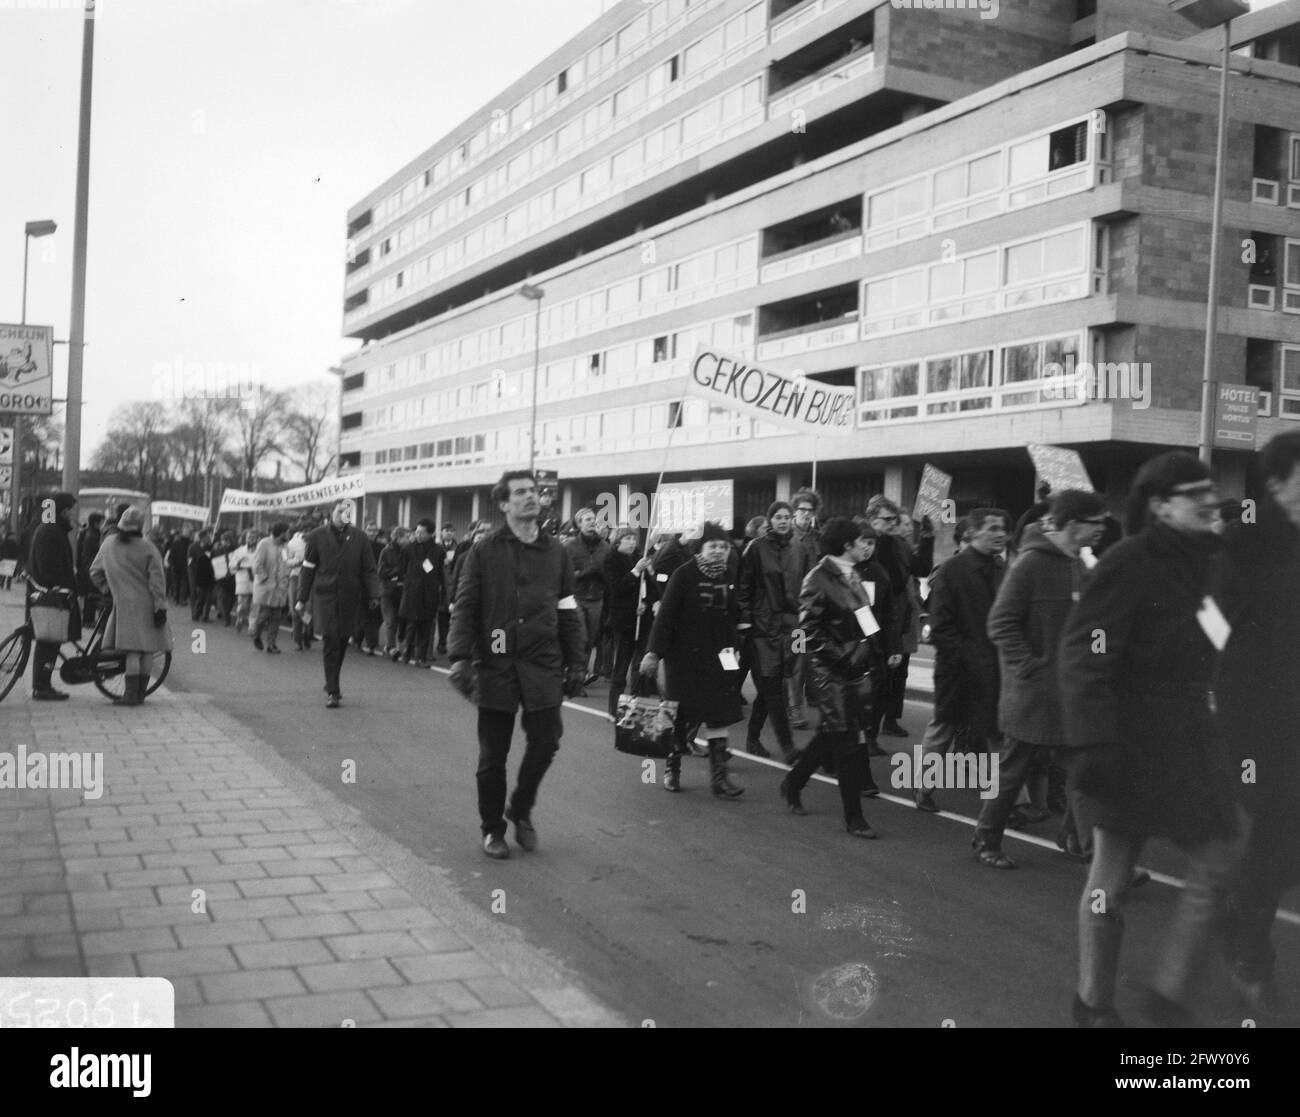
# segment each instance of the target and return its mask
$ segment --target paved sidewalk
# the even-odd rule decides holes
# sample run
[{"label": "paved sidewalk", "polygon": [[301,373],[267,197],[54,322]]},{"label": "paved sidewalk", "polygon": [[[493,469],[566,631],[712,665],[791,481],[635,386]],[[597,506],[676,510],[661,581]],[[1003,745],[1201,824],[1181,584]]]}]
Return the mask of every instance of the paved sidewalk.
[{"label": "paved sidewalk", "polygon": [[[545,956],[498,926],[452,890],[437,867],[425,865],[354,818],[340,824],[342,807],[204,698],[159,690],[142,710],[114,708],[93,686],[73,687],[66,703],[33,703],[28,678],[0,704],[0,753],[103,753],[103,796],[90,800],[80,790],[0,789],[0,974],[7,976],[161,976],[175,986],[177,1027],[339,1026],[615,1026],[625,1022],[587,997]],[[7,635],[21,618],[17,592],[0,593],[0,635]]]}]

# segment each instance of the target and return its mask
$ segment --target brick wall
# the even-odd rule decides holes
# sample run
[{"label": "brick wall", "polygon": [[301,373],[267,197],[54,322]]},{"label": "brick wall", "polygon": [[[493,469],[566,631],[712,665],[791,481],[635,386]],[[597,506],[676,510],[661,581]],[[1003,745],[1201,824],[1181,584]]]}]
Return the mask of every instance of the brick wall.
[{"label": "brick wall", "polygon": [[[1144,324],[1137,329],[1136,361],[1151,364],[1151,407],[1199,411],[1201,400],[1201,379],[1204,356],[1204,332],[1197,330],[1171,328]],[[1246,338],[1220,334],[1216,348],[1216,365],[1220,378],[1235,381],[1242,378],[1246,357]]]}]

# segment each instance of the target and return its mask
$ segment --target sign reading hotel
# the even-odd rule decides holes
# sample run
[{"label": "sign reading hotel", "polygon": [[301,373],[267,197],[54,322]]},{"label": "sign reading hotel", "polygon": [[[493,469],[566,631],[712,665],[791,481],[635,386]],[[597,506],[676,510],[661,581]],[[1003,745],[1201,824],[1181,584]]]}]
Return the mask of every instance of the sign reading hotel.
[{"label": "sign reading hotel", "polygon": [[1214,447],[1251,451],[1255,450],[1259,399],[1259,388],[1240,384],[1218,383],[1215,393],[1214,429],[1212,443]]},{"label": "sign reading hotel", "polygon": [[779,425],[791,431],[811,435],[850,435],[854,433],[855,389],[835,387],[751,364],[746,358],[699,345],[691,360],[687,388],[688,394],[708,400],[713,405],[742,413],[758,420]]},{"label": "sign reading hotel", "polygon": [[1038,444],[1028,444],[1027,448],[1039,477],[1050,485],[1052,495],[1070,489],[1090,492],[1095,491],[1079,453],[1069,448]]},{"label": "sign reading hotel", "polygon": [[911,519],[918,521],[927,516],[934,520],[939,520],[951,489],[953,478],[927,462],[924,466]]},{"label": "sign reading hotel", "polygon": [[53,374],[52,369],[52,326],[0,324],[0,412],[49,416],[52,411]]},{"label": "sign reading hotel", "polygon": [[729,532],[733,526],[734,482],[730,479],[695,482],[663,483],[656,493],[654,522],[651,527],[651,533],[675,533],[696,530],[706,521],[713,521]]},{"label": "sign reading hotel", "polygon": [[219,513],[234,512],[272,512],[293,508],[308,507],[344,498],[364,497],[366,488],[364,474],[357,473],[279,493],[269,494],[227,489],[223,492]]}]

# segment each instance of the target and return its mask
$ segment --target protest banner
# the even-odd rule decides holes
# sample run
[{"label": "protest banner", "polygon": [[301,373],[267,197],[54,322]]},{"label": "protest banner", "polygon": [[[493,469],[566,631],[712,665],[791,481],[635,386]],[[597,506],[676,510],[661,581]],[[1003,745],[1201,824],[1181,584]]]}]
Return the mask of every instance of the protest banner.
[{"label": "protest banner", "polygon": [[287,509],[308,507],[332,502],[339,499],[365,496],[365,477],[361,472],[278,493],[257,493],[228,489],[223,492],[219,513],[234,512],[273,512]]},{"label": "protest banner", "polygon": [[689,395],[707,400],[713,405],[742,413],[758,420],[778,425],[792,431],[813,436],[854,434],[855,389],[827,385],[800,375],[760,368],[743,357],[699,345],[690,362],[686,390]]}]

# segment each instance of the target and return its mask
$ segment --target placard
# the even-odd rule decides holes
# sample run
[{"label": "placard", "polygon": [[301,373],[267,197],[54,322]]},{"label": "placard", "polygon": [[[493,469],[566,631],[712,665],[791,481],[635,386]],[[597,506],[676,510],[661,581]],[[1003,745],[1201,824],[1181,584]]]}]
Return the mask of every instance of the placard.
[{"label": "placard", "polygon": [[650,529],[652,533],[679,533],[697,529],[706,521],[716,522],[725,530],[730,531],[733,526],[734,480],[728,479],[696,482],[664,483],[655,495],[654,508],[654,521]]},{"label": "placard", "polygon": [[1067,448],[1038,444],[1028,444],[1027,448],[1039,477],[1050,485],[1052,495],[1070,489],[1090,492],[1095,491],[1081,457],[1077,451]]},{"label": "placard", "polygon": [[918,521],[927,516],[934,520],[938,520],[951,489],[953,478],[933,465],[926,463],[923,470],[912,515],[913,521]]}]

